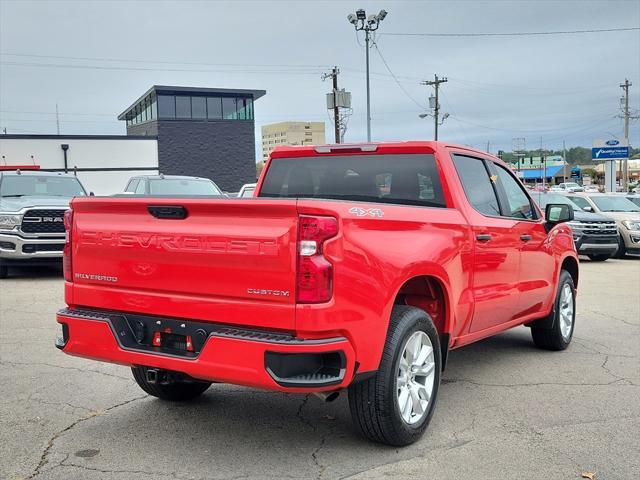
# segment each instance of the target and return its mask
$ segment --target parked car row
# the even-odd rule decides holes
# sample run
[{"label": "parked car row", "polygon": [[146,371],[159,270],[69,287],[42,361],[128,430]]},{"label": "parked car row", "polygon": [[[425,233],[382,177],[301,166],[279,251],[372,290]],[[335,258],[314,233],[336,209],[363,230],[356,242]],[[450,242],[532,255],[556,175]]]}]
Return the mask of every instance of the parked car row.
[{"label": "parked car row", "polygon": [[[7,170],[0,172],[0,278],[6,277],[9,266],[13,264],[37,266],[60,262],[64,243],[63,215],[71,198],[88,194],[75,175],[43,172],[37,170]],[[543,209],[550,203],[566,203],[575,211],[575,219],[570,223],[577,251],[595,261],[603,261],[615,255],[621,258],[627,255],[640,256],[640,194],[599,194],[595,186],[581,186],[574,182],[564,182],[549,189],[539,183],[530,194]],[[249,198],[254,196],[256,183],[244,184],[238,193],[225,193],[211,180],[206,178],[160,174],[131,177],[121,194],[129,196],[203,196]],[[382,185],[381,190],[389,195],[389,187]]]},{"label": "parked car row", "polygon": [[593,193],[584,191],[563,194],[551,192],[533,192],[532,196],[542,206],[551,203],[565,203],[571,206],[575,213],[575,219],[568,224],[572,227],[574,240],[578,253],[586,255],[593,261],[603,261],[615,255],[619,258],[627,256],[640,256],[640,195],[636,194],[629,195]]}]

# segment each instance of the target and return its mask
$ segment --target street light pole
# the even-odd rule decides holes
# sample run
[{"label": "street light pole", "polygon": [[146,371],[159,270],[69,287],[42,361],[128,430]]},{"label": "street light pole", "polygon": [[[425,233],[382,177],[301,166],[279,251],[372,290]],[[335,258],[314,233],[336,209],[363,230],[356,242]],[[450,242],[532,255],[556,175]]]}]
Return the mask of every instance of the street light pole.
[{"label": "street light pole", "polygon": [[352,24],[353,24],[356,31],[365,31],[366,65],[366,87],[367,129],[367,141],[371,142],[371,124],[370,101],[370,71],[369,52],[371,37],[370,39],[371,32],[376,31],[379,27],[381,21],[386,17],[387,13],[385,10],[381,10],[377,15],[370,15],[368,18],[364,9],[358,9],[355,14],[349,14],[346,19]]},{"label": "street light pole", "polygon": [[370,82],[369,59],[369,43],[370,39],[369,37],[370,33],[369,29],[365,29],[366,63],[366,106],[367,128],[367,141],[371,143],[371,124],[370,101]]}]

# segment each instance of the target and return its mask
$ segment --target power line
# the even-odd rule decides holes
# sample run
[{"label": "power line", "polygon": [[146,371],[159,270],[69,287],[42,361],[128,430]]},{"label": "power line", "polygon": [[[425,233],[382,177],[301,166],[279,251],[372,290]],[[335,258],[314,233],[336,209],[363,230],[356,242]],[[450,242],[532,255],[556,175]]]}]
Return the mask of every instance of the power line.
[{"label": "power line", "polygon": [[400,82],[390,68],[384,57],[381,52],[376,42],[373,43],[373,44],[384,65],[398,86],[405,95],[415,104],[422,109],[425,109],[425,106],[412,97]]},{"label": "power line", "polygon": [[48,63],[24,62],[6,62],[2,61],[0,65],[9,66],[22,66],[33,67],[56,68],[83,69],[106,70],[133,71],[175,72],[204,73],[247,73],[301,75],[317,75],[322,72],[319,70],[310,71],[290,70],[227,70],[205,69],[184,69],[162,68],[133,67],[113,66],[85,65],[62,64]]},{"label": "power line", "polygon": [[140,59],[111,58],[107,57],[92,57],[70,56],[47,55],[0,52],[0,56],[27,57],[49,59],[77,60],[86,61],[124,62],[135,63],[182,65],[203,66],[210,66],[249,67],[275,67],[298,68],[326,68],[328,65],[302,64],[252,64],[230,63],[187,62],[181,61],[158,60]]},{"label": "power line", "polygon": [[[117,116],[117,113],[81,113],[66,112],[59,114],[63,117],[68,116],[106,116],[113,117]],[[56,112],[30,111],[5,110],[0,110],[0,113],[30,114],[45,115],[56,115]]]},{"label": "power line", "polygon": [[380,35],[391,36],[411,36],[434,37],[481,37],[504,36],[532,36],[555,35],[580,34],[597,33],[611,32],[632,31],[640,30],[640,27],[630,27],[626,28],[595,29],[581,30],[576,30],[536,32],[495,32],[473,33],[412,33],[402,32],[394,33],[392,32],[380,33]]}]

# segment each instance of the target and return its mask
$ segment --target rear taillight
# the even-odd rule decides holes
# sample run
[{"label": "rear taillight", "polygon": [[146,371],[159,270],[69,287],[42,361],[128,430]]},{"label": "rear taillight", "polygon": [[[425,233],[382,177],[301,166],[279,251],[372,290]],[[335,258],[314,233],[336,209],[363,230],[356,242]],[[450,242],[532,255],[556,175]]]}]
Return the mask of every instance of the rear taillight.
[{"label": "rear taillight", "polygon": [[333,268],[331,264],[323,255],[323,245],[325,241],[335,236],[338,232],[338,223],[335,218],[326,216],[312,216],[300,215],[299,219],[298,248],[297,295],[297,303],[320,303],[329,301],[332,297],[333,277]]},{"label": "rear taillight", "polygon": [[65,242],[63,250],[63,267],[64,279],[69,282],[73,282],[72,265],[72,235],[73,215],[73,211],[70,209],[65,212],[64,216],[65,238]]}]

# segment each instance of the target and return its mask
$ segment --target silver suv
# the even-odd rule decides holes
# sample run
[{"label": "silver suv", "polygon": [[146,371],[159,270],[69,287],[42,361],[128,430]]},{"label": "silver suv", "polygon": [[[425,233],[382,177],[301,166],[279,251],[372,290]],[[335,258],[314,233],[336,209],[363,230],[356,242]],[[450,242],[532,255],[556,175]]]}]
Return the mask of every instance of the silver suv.
[{"label": "silver suv", "polygon": [[16,170],[12,171],[0,171],[0,278],[6,278],[9,265],[23,266],[48,264],[53,263],[61,264],[62,251],[65,242],[64,213],[68,208],[69,202],[74,196],[86,196],[87,192],[75,176],[68,174],[45,172],[34,170],[25,171]]}]

